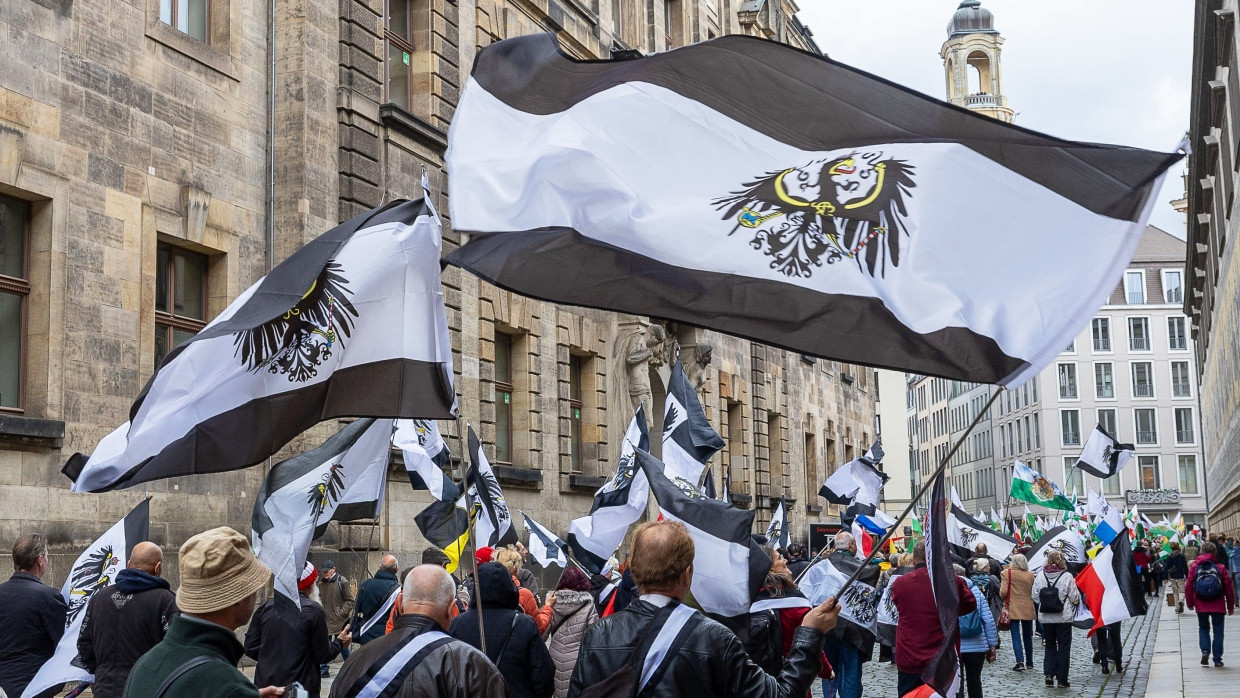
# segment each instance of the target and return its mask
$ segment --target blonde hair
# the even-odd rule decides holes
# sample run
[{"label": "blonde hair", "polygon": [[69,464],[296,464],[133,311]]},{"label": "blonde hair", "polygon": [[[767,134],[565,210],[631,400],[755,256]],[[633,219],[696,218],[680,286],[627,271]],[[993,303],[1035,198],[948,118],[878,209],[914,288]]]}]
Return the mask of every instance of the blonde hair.
[{"label": "blonde hair", "polygon": [[517,575],[520,571],[522,567],[521,554],[512,548],[506,547],[498,550],[495,555],[494,560],[504,566],[511,575]]},{"label": "blonde hair", "polygon": [[1061,568],[1066,568],[1066,564],[1065,559],[1062,553],[1058,551],[1053,551],[1047,554],[1046,559],[1047,564],[1054,565]]},{"label": "blonde hair", "polygon": [[915,565],[913,553],[909,552],[906,552],[899,555],[898,563],[897,567],[912,567]]}]

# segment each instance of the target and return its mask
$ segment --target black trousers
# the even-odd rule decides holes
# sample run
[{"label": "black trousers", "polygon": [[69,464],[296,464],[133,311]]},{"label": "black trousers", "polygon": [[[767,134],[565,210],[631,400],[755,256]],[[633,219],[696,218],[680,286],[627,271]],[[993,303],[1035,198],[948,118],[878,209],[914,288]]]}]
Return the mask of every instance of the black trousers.
[{"label": "black trousers", "polygon": [[920,674],[916,673],[898,672],[897,683],[898,696],[903,696],[915,690],[924,684]]},{"label": "black trousers", "polygon": [[1043,631],[1046,642],[1044,657],[1044,676],[1056,678],[1060,683],[1068,683],[1068,677],[1071,643],[1071,633],[1072,627],[1070,623],[1043,623]]},{"label": "black trousers", "polygon": [[961,656],[964,669],[964,681],[967,693],[967,698],[983,698],[982,677],[982,671],[985,664],[986,652],[962,652]]},{"label": "black trousers", "polygon": [[1102,627],[1097,630],[1094,636],[1097,640],[1097,648],[1101,658],[1102,665],[1105,667],[1108,660],[1117,665],[1121,665],[1123,647],[1119,621]]}]

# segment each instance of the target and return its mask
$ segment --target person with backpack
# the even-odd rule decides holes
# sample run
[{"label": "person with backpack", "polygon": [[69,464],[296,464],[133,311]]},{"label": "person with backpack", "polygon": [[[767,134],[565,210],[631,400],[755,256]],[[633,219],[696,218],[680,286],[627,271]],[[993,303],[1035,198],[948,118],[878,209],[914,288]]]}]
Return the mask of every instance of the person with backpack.
[{"label": "person with backpack", "polygon": [[[964,681],[967,692],[967,698],[983,698],[982,671],[985,663],[995,661],[995,653],[998,646],[998,636],[995,619],[990,607],[986,594],[973,579],[990,577],[988,561],[978,558],[974,563],[977,570],[986,573],[976,575],[972,578],[965,578],[966,583],[976,602],[977,606],[975,610],[959,618],[960,638],[960,655],[964,670]],[[964,578],[964,569],[958,565],[954,565],[957,575]]]},{"label": "person with backpack", "polygon": [[[1201,549],[1189,570],[1186,588],[1186,602],[1189,609],[1197,613],[1199,636],[1199,645],[1202,652],[1201,665],[1208,666],[1212,650],[1215,667],[1223,667],[1222,657],[1225,615],[1234,614],[1236,599],[1232,581],[1219,557],[1216,544],[1208,542],[1201,545]],[[1211,630],[1213,630],[1213,640],[1211,643]]]},{"label": "person with backpack", "polygon": [[1061,552],[1054,551],[1048,554],[1042,572],[1036,575],[1032,590],[1032,596],[1038,606],[1038,618],[1042,626],[1045,643],[1043,670],[1046,686],[1054,686],[1057,679],[1060,688],[1070,687],[1068,675],[1071,645],[1071,631],[1076,609],[1081,602],[1081,595],[1071,574],[1067,571],[1065,559]]},{"label": "person with backpack", "polygon": [[476,576],[478,603],[452,621],[448,632],[452,637],[483,650],[478,614],[481,613],[486,635],[484,652],[502,675],[510,698],[549,698],[554,691],[555,665],[533,619],[521,609],[517,587],[513,580],[514,574],[500,562],[488,562],[478,567]]},{"label": "person with backpack", "polygon": [[988,559],[974,558],[973,567],[969,572],[969,578],[981,591],[993,617],[998,618],[1001,610],[1002,602],[999,593],[1001,585],[997,575],[991,574],[991,569]]}]

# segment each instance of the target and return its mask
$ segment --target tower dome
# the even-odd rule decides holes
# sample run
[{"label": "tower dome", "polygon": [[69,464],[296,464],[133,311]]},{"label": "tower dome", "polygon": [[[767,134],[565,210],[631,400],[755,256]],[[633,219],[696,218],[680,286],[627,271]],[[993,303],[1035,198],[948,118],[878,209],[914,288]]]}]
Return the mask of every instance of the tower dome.
[{"label": "tower dome", "polygon": [[993,15],[989,10],[982,8],[980,0],[963,0],[958,7],[947,27],[947,32],[949,36],[983,33],[997,33],[994,27]]}]

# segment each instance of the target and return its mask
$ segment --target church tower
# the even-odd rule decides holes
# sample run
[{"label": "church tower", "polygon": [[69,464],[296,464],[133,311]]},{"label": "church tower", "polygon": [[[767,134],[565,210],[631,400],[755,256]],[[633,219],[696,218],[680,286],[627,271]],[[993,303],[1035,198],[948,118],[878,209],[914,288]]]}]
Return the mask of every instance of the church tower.
[{"label": "church tower", "polygon": [[981,0],[962,0],[947,27],[948,38],[942,46],[941,53],[945,68],[947,99],[952,103],[1008,123],[1012,123],[1014,113],[1002,91],[1001,50],[1004,40],[994,28],[993,14],[981,7]]}]

